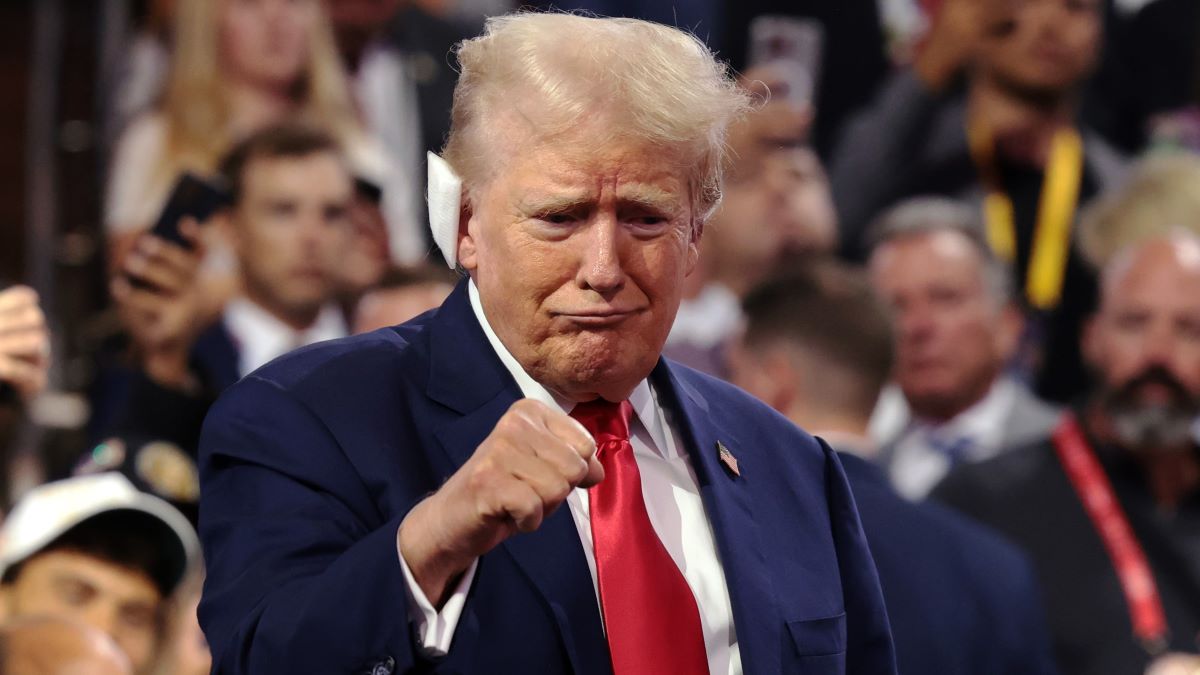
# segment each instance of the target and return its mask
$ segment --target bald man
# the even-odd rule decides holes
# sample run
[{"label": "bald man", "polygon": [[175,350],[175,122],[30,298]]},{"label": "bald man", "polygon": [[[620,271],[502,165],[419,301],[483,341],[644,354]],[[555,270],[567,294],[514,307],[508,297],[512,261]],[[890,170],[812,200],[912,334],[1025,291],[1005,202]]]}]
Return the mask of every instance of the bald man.
[{"label": "bald man", "polygon": [[0,629],[0,672],[15,675],[132,675],[133,671],[128,659],[112,639],[102,632],[81,623],[51,618],[31,618],[15,622]]},{"label": "bald man", "polygon": [[1200,458],[1195,425],[1200,413],[1200,237],[1179,233],[1144,241],[1118,255],[1103,271],[1100,307],[1085,331],[1081,348],[1097,383],[1085,402],[1063,420],[1049,439],[991,461],[959,469],[935,490],[934,496],[996,527],[1027,548],[1040,574],[1063,675],[1159,672],[1181,657],[1170,652],[1196,652],[1200,625]]}]

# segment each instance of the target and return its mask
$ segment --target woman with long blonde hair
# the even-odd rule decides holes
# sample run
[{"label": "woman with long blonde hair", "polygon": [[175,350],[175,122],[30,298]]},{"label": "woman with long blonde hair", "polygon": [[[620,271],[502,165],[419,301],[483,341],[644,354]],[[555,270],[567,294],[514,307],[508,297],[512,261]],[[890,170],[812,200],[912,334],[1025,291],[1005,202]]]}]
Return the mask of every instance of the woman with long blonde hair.
[{"label": "woman with long blonde hair", "polygon": [[154,221],[175,181],[185,170],[202,176],[213,175],[223,154],[237,140],[275,123],[297,119],[326,129],[340,139],[358,175],[383,186],[384,211],[391,234],[415,249],[422,241],[414,219],[415,187],[406,175],[397,177],[382,146],[373,140],[360,124],[330,25],[319,0],[176,0],[170,71],[159,107],[133,121],[122,135],[114,155],[107,192],[105,223],[110,240],[110,260],[117,265],[134,239]]}]

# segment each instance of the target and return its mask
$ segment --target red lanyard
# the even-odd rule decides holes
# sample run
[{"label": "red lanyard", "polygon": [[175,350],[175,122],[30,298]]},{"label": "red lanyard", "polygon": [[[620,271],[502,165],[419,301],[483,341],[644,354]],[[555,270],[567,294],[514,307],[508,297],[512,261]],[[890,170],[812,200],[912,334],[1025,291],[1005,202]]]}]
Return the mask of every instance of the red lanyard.
[{"label": "red lanyard", "polygon": [[1152,656],[1166,651],[1168,629],[1157,585],[1142,548],[1135,536],[1102,467],[1089,446],[1078,422],[1073,415],[1065,415],[1052,436],[1058,457],[1084,508],[1102,540],[1118,575],[1129,608],[1135,636]]}]

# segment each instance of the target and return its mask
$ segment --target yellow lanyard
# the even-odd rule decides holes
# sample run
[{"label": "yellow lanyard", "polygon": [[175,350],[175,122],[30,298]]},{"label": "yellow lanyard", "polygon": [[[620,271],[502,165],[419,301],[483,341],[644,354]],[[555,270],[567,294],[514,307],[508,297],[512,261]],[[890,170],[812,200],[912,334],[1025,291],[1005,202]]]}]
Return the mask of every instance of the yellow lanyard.
[{"label": "yellow lanyard", "polygon": [[[1070,128],[1062,128],[1054,134],[1041,192],[1025,288],[1026,298],[1033,307],[1042,310],[1054,309],[1060,301],[1071,240],[1071,233],[1083,175],[1083,142],[1078,132]],[[988,129],[981,125],[972,125],[968,133],[972,154],[983,175],[988,192],[984,202],[986,233],[990,246],[999,258],[1011,264],[1016,258],[1016,234],[1014,210],[1011,198],[1004,191],[994,161],[994,142]]]}]

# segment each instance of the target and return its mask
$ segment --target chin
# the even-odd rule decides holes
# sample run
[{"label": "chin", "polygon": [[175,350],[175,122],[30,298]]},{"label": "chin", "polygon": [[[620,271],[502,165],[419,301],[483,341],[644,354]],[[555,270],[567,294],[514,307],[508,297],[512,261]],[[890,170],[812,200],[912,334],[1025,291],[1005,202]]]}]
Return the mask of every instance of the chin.
[{"label": "chin", "polygon": [[600,393],[606,396],[626,396],[631,388],[650,374],[658,360],[660,350],[652,350],[640,341],[623,340],[611,333],[576,334],[569,338],[570,343],[558,349],[546,361],[546,378],[552,386],[568,394],[572,392]]}]

